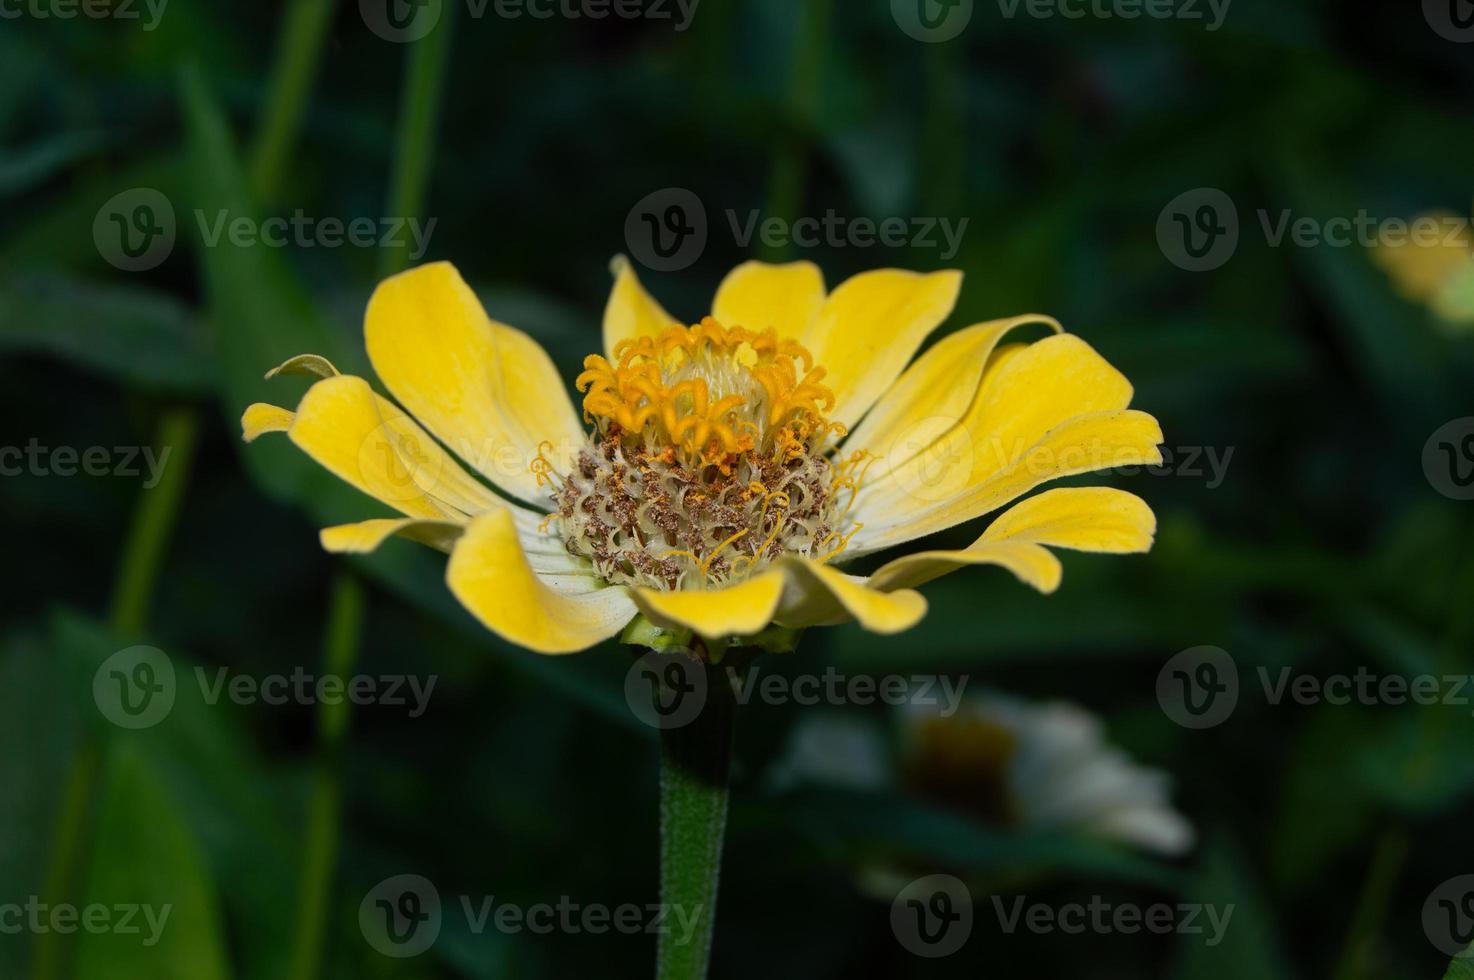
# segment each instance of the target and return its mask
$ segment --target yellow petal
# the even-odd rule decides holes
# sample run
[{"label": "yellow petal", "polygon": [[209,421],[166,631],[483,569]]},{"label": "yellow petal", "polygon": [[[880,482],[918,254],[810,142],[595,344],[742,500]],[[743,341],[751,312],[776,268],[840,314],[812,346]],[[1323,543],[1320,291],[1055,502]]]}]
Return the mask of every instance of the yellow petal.
[{"label": "yellow petal", "polygon": [[780,625],[797,629],[812,625],[827,625],[854,619],[865,629],[882,634],[896,633],[912,627],[925,616],[927,602],[919,593],[905,589],[883,592],[872,589],[861,579],[808,559],[790,557],[780,560],[779,565],[787,575],[787,583],[777,618]]},{"label": "yellow petal", "polygon": [[563,472],[587,440],[560,376],[546,352],[526,333],[489,319],[476,296],[451,264],[440,262],[416,268],[381,282],[370,300],[365,320],[366,349],[376,371],[393,396],[453,451],[507,493],[538,504],[548,501],[547,489],[539,486],[531,467],[544,441],[552,443],[545,456]]},{"label": "yellow petal", "polygon": [[828,416],[851,428],[898,377],[928,334],[952,313],[963,277],[957,270],[926,274],[893,269],[884,269],[858,274],[837,287],[828,297],[802,340],[826,372],[823,382],[835,393],[836,403]]},{"label": "yellow petal", "polygon": [[286,409],[265,403],[253,403],[246,408],[241,420],[244,441],[250,443],[265,433],[286,431],[291,425],[295,417],[294,413]]},{"label": "yellow petal", "polygon": [[615,281],[604,312],[603,331],[605,353],[612,361],[615,347],[622,341],[643,336],[655,336],[677,323],[641,285],[631,264],[625,256],[621,255],[612,260],[611,267]]},{"label": "yellow petal", "polygon": [[713,303],[713,316],[726,327],[740,326],[759,331],[774,327],[780,337],[803,338],[824,303],[825,287],[821,271],[812,262],[802,261],[785,264],[772,264],[750,261],[733,269],[721,283]]},{"label": "yellow petal", "polygon": [[[986,514],[1049,480],[1103,469],[1160,463],[1161,430],[1154,417],[1131,409],[1084,414],[1056,426],[1024,449],[1001,445],[979,449],[977,458],[956,463],[967,468],[970,483],[939,501],[922,492],[906,492],[906,479],[893,479],[885,495],[875,494],[865,501],[863,515],[854,519],[864,524],[846,549],[846,557],[857,556],[929,534]],[[953,445],[948,451],[960,456],[966,447]]]},{"label": "yellow petal", "polygon": [[865,449],[877,458],[880,469],[871,469],[869,478],[878,479],[886,469],[905,463],[914,453],[907,449],[930,428],[929,420],[940,419],[950,425],[964,418],[978,396],[985,369],[1003,337],[1016,328],[1030,324],[1046,324],[1059,333],[1062,329],[1055,319],[1034,313],[974,325],[943,338],[918,358],[890,388],[845,442],[845,450]]},{"label": "yellow petal", "polygon": [[577,593],[554,591],[530,566],[519,539],[512,513],[500,509],[473,520],[455,547],[447,567],[446,581],[453,594],[483,625],[512,643],[543,653],[565,653],[581,651],[617,634],[638,610],[624,590],[610,586]]},{"label": "yellow petal", "polygon": [[363,379],[345,374],[315,383],[304,396],[287,432],[290,439],[312,458],[349,484],[411,517],[463,521],[468,515],[503,506],[500,498],[469,476],[430,436],[393,403],[375,394]]},{"label": "yellow petal", "polygon": [[780,571],[772,571],[724,588],[709,590],[685,590],[666,592],[643,588],[630,590],[635,602],[648,618],[666,628],[689,628],[706,637],[744,636],[759,632],[770,624],[784,589],[785,575]]},{"label": "yellow petal", "polygon": [[[1107,431],[1098,447],[1057,446],[1044,440],[1071,420],[1125,409],[1133,394],[1129,381],[1080,338],[1060,333],[1021,349],[1003,350],[988,363],[975,398],[958,419],[949,414],[923,414],[907,423],[897,415],[896,435],[877,464],[867,472],[852,509],[852,520],[865,526],[847,551],[853,556],[877,548],[883,530],[920,515],[984,498],[995,508],[1014,498],[993,499],[980,489],[1024,460],[1039,479],[1017,490],[1017,494],[1053,477],[1139,462],[1130,445],[1114,446]],[[969,506],[954,506],[958,521],[983,515]],[[1068,459],[1050,455],[1068,450]],[[1079,467],[1081,452],[1090,457]]]},{"label": "yellow petal", "polygon": [[1104,553],[1146,552],[1151,547],[1157,521],[1146,503],[1131,493],[1109,488],[1057,488],[1022,501],[998,517],[970,548],[958,551],[932,551],[903,556],[879,568],[869,579],[871,587],[884,590],[917,586],[963,566],[981,564],[998,564],[1014,572],[1021,580],[1044,593],[1055,591],[1062,576],[1059,561],[1041,545]]},{"label": "yellow petal", "polygon": [[322,547],[328,552],[362,554],[374,552],[388,538],[397,534],[449,553],[456,539],[462,534],[463,527],[460,523],[409,518],[392,519],[384,518],[325,528],[319,534]]},{"label": "yellow petal", "polygon": [[332,363],[322,356],[313,354],[302,354],[289,359],[266,373],[265,379],[270,380],[278,376],[287,374],[326,378],[335,376],[340,373]]}]

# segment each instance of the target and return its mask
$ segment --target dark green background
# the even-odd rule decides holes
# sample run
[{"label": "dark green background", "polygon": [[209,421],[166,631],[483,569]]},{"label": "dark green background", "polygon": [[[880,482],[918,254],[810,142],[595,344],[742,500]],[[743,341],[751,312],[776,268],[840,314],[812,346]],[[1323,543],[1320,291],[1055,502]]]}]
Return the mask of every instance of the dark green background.
[{"label": "dark green background", "polygon": [[[360,310],[390,257],[378,248],[203,248],[192,211],[349,217],[399,215],[394,173],[427,188],[414,213],[437,221],[427,258],[454,260],[497,315],[542,339],[568,375],[599,344],[599,319],[630,208],[654,190],[690,187],[711,215],[711,243],[688,270],[643,278],[677,316],[699,317],[724,271],[743,259],[723,214],[967,217],[962,252],[945,264],[935,248],[800,248],[834,282],[868,267],[963,268],[967,281],[949,328],[1024,311],[1050,312],[1121,368],[1176,447],[1234,452],[1222,486],[1184,472],[1113,479],[1149,500],[1161,520],[1156,549],[1144,559],[1066,555],[1064,587],[1042,598],[996,569],[962,572],[929,587],[930,617],[899,639],[847,628],[813,633],[776,671],[957,672],[977,686],[1074,701],[1104,715],[1114,740],[1175,776],[1177,803],[1202,832],[1190,857],[1167,863],[1078,841],[1016,837],[901,798],[769,794],[762,777],[801,708],[754,707],[743,717],[714,973],[724,977],[1414,978],[1439,976],[1446,960],[1422,933],[1421,904],[1438,882],[1474,869],[1468,838],[1474,770],[1469,709],[1269,705],[1253,686],[1230,721],[1202,733],[1177,728],[1157,708],[1154,679],[1166,657],[1200,643],[1226,647],[1249,683],[1255,668],[1408,674],[1471,670],[1474,510],[1436,493],[1422,473],[1423,443],[1438,425],[1471,412],[1472,343],[1399,298],[1360,247],[1269,247],[1257,215],[1403,217],[1469,205],[1474,47],[1440,37],[1417,6],[1235,0],[1220,30],[1189,20],[1006,17],[984,0],[958,40],[923,45],[900,31],[885,0],[703,0],[687,32],[666,21],[471,18],[460,3],[427,41],[394,45],[368,30],[354,0],[330,9],[314,84],[281,102],[272,93],[284,25],[329,5],[171,1],[155,31],[121,19],[0,19],[0,446],[137,446],[198,429],[146,618],[115,611],[128,528],[153,494],[128,477],[0,478],[5,558],[0,641],[0,902],[41,892],[71,779],[83,827],[62,901],[149,894],[179,906],[161,946],[70,936],[58,948],[81,977],[280,977],[305,933],[320,937],[327,977],[647,976],[651,938],[470,934],[453,896],[611,904],[656,901],[655,740],[627,712],[620,689],[630,655],[614,645],[556,661],[513,649],[474,625],[441,586],[441,557],[399,542],[352,568],[367,598],[358,671],[439,675],[429,712],[416,720],[387,705],[354,710],[338,751],[320,754],[311,707],[205,706],[187,682],[169,719],[141,734],[108,726],[91,702],[92,671],[112,651],[142,641],[166,649],[185,678],[195,663],[255,675],[321,667],[332,595],[346,565],[318,549],[316,528],[378,513],[279,445],[241,446],[237,418],[250,399],[293,405],[304,383],[258,379],[284,357],[311,349],[361,371]],[[1046,901],[1236,903],[1226,942],[1211,950],[1195,937],[1002,935],[983,896],[1000,882]],[[887,906],[856,891],[853,870],[875,860],[961,873],[975,884],[980,921],[964,951],[940,962],[913,959],[891,937]],[[357,904],[377,880],[409,870],[434,879],[451,913],[434,952],[404,962],[378,956],[359,935]],[[1182,272],[1157,248],[1156,219],[1167,201],[1196,187],[1221,187],[1236,203],[1243,234],[1233,258],[1212,273]],[[102,261],[91,227],[104,201],[131,187],[158,188],[178,214],[178,244],[157,269],[127,274]],[[339,856],[319,924],[300,910],[309,799],[340,789]],[[284,105],[300,107],[276,181],[256,179],[263,122]],[[0,977],[28,976],[32,937],[0,935]],[[427,142],[403,118],[439,104]],[[425,169],[395,158],[412,147],[432,147]]]}]

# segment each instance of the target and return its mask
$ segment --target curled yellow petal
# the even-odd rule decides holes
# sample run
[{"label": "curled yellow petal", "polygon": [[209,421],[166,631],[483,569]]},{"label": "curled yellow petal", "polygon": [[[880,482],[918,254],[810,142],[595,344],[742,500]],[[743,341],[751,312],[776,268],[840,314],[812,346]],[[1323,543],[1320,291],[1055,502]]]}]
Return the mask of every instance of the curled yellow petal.
[{"label": "curled yellow petal", "polygon": [[796,628],[832,624],[854,619],[865,629],[882,634],[896,633],[911,628],[925,616],[928,603],[919,593],[904,589],[882,592],[869,587],[864,580],[841,572],[834,568],[808,559],[786,558],[779,563],[787,575],[787,584],[777,618],[779,625]]},{"label": "curled yellow petal", "polygon": [[401,518],[380,518],[326,528],[319,535],[321,545],[327,552],[361,554],[373,552],[392,536],[399,535],[448,553],[464,528],[457,522]]},{"label": "curled yellow petal", "polygon": [[722,588],[710,590],[659,591],[650,589],[631,589],[631,595],[646,617],[666,628],[688,628],[706,637],[744,636],[759,632],[770,624],[784,590],[785,575],[781,572],[775,571],[761,574],[742,582]]},{"label": "curled yellow petal", "polygon": [[302,354],[289,359],[266,373],[264,379],[269,380],[281,375],[300,375],[321,378],[335,377],[340,373],[332,363],[322,356],[314,354]]},{"label": "curled yellow petal", "polygon": [[265,433],[286,431],[291,425],[295,417],[294,413],[286,409],[265,403],[254,403],[249,405],[243,414],[241,421],[244,442],[251,443]]},{"label": "curled yellow petal", "polygon": [[972,545],[963,550],[929,551],[902,556],[876,570],[868,582],[875,589],[913,588],[956,569],[970,565],[993,564],[1008,568],[1022,581],[1045,593],[1055,591],[1061,579],[1061,563],[1043,545],[1095,552],[1116,553],[1146,552],[1151,546],[1157,524],[1148,505],[1133,494],[1110,488],[1056,488],[1022,501],[998,517]]},{"label": "curled yellow petal", "polygon": [[557,654],[580,651],[616,635],[638,610],[622,588],[593,588],[579,593],[554,591],[531,567],[520,542],[513,514],[506,509],[484,514],[472,521],[456,544],[447,566],[446,581],[452,593],[482,624],[509,641],[541,653]]}]

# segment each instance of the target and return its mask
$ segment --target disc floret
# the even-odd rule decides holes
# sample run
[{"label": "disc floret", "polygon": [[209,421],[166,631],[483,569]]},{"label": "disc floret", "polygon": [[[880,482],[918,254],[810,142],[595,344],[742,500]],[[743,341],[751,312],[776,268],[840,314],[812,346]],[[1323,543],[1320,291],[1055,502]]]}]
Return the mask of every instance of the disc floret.
[{"label": "disc floret", "polygon": [[552,484],[561,536],[570,552],[588,558],[607,581],[665,589],[716,587],[743,579],[785,553],[825,560],[839,552],[856,528],[845,524],[865,459],[863,452],[836,459],[833,446],[846,430],[825,417],[835,396],[822,382],[825,372],[799,342],[737,326],[726,327],[709,317],[697,324],[621,342],[614,349],[614,362],[596,354],[587,357],[576,385],[584,393],[584,418],[593,428],[592,444],[577,455],[570,473],[561,476],[541,461],[534,468]]}]

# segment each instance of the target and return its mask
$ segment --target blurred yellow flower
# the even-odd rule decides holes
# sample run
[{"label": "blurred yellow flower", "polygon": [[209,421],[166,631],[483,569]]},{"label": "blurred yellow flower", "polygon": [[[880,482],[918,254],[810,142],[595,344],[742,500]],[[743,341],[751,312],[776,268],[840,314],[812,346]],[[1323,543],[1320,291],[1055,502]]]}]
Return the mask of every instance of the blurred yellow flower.
[{"label": "blurred yellow flower", "polygon": [[1436,211],[1416,217],[1410,224],[1412,233],[1394,232],[1383,226],[1371,254],[1374,262],[1386,272],[1401,295],[1413,302],[1427,306],[1444,325],[1463,331],[1474,325],[1474,245],[1469,219],[1446,211]]},{"label": "blurred yellow flower", "polygon": [[[1001,515],[967,549],[906,554],[861,578],[835,566],[968,521],[1002,507],[1050,479],[1114,467],[1160,462],[1161,431],[1151,415],[1128,409],[1133,387],[1089,346],[1040,315],[977,324],[945,337],[907,367],[928,335],[952,313],[962,275],[880,269],[855,276],[828,293],[814,264],[741,264],[720,285],[709,318],[685,327],[665,312],[620,258],[603,325],[605,354],[588,356],[576,385],[584,393],[582,422],[551,359],[529,335],[489,318],[454,266],[438,262],[395,276],[378,286],[367,307],[365,330],[369,359],[397,405],[313,354],[294,358],[270,373],[306,373],[319,377],[294,412],[258,402],[241,419],[246,440],[279,430],[328,470],[404,515],[325,529],[320,540],[330,552],[369,552],[395,533],[450,552],[446,583],[463,605],[490,629],[517,644],[548,654],[582,650],[619,633],[641,616],[655,627],[713,645],[758,634],[773,624],[788,630],[853,620],[888,634],[912,627],[927,611],[916,586],[965,565],[999,564],[1042,592],[1058,587],[1061,565],[1045,546],[1123,553],[1149,549],[1156,519],[1139,497],[1107,488],[1059,488],[1025,499]],[[1032,344],[1003,342],[1025,324],[1046,324],[1055,334]],[[469,474],[457,456],[505,496]]]}]

